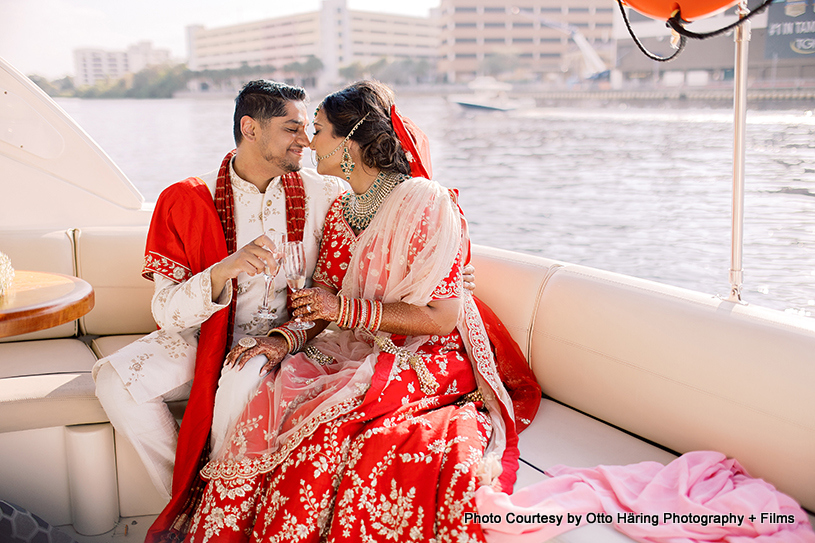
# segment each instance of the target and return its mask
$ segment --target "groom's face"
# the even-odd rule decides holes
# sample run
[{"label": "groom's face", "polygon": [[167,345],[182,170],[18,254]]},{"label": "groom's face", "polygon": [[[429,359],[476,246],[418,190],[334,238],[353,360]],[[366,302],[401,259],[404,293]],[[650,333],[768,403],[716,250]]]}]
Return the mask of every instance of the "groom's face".
[{"label": "groom's face", "polygon": [[289,101],[286,106],[286,115],[279,117],[273,117],[267,121],[260,124],[260,134],[258,138],[259,151],[266,161],[287,173],[300,170],[303,151],[309,147],[310,142],[305,130],[308,123],[306,105],[301,101]]}]

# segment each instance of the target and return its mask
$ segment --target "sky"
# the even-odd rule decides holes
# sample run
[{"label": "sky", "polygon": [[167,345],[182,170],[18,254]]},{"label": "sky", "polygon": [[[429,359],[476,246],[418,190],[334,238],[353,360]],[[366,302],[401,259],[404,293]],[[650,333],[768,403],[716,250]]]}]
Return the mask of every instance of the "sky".
[{"label": "sky", "polygon": [[[236,2],[225,0],[0,0],[0,56],[26,75],[34,74],[53,79],[73,74],[73,49],[91,47],[112,50],[124,50],[130,45],[146,40],[153,42],[153,47],[170,49],[173,58],[182,62],[186,56],[185,27],[192,24],[200,24],[209,28],[292,14],[319,10],[322,0],[240,0]],[[393,13],[426,17],[431,8],[438,7],[440,0],[346,0],[350,9]]]}]

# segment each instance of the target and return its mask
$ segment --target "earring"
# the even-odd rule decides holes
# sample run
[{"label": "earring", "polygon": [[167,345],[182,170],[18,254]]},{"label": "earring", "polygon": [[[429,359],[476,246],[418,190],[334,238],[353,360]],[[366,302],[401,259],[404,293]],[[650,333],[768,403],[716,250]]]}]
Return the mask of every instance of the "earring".
[{"label": "earring", "polygon": [[350,181],[350,176],[354,169],[355,165],[347,147],[344,147],[342,158],[340,163],[340,167],[345,175],[346,180]]}]

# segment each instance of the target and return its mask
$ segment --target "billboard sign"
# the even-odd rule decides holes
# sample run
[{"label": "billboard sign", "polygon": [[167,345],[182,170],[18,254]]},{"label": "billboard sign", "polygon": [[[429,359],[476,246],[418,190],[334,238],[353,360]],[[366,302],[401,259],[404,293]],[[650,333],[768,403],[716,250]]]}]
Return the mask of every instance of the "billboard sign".
[{"label": "billboard sign", "polygon": [[768,16],[765,55],[765,59],[780,58],[797,58],[810,57],[815,63],[815,0],[777,0],[768,7]]}]

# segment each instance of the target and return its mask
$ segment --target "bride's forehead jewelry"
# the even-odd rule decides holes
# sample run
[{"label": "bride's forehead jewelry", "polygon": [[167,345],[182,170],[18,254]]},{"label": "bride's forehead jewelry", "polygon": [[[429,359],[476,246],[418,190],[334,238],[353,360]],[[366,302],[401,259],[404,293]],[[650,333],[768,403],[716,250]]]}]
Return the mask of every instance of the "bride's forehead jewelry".
[{"label": "bride's forehead jewelry", "polygon": [[316,159],[319,162],[334,155],[337,151],[345,145],[359,127],[366,119],[370,113],[370,112],[364,115],[356,124],[345,138],[333,151],[326,155],[322,156],[317,156]]}]

